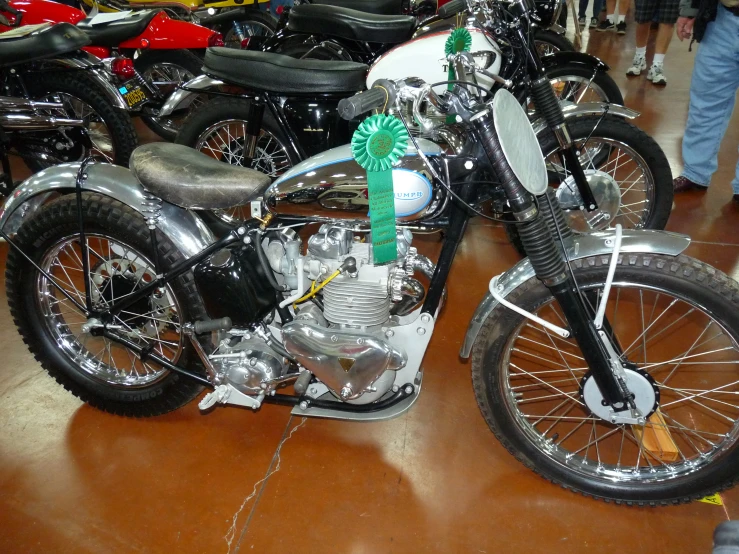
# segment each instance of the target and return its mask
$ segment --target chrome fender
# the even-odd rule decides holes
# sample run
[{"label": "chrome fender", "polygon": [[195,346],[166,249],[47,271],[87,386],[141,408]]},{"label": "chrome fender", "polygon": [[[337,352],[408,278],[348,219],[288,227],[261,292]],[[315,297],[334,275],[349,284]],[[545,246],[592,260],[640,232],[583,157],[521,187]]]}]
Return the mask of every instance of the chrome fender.
[{"label": "chrome fender", "polygon": [[[0,213],[0,228],[10,235],[15,234],[26,217],[41,207],[51,194],[55,192],[69,193],[75,191],[76,179],[81,163],[69,163],[55,166],[37,173],[19,185],[5,202]],[[167,236],[185,257],[192,257],[217,239],[196,213],[163,201],[158,228]],[[96,163],[88,165],[87,172],[88,176],[83,185],[83,190],[102,194],[113,198],[131,207],[143,215],[143,203],[146,192],[128,169],[109,164]]]},{"label": "chrome fender", "polygon": [[91,76],[95,82],[99,84],[106,97],[114,107],[125,111],[129,111],[129,107],[115,84],[112,82],[113,76],[103,69],[102,61],[96,57],[81,50],[81,52],[76,53],[74,57],[62,57],[44,60],[48,64],[55,64],[72,69],[85,70],[87,76]]},{"label": "chrome fender", "polygon": [[[587,102],[589,103],[571,104],[562,107],[566,121],[578,117],[594,115],[600,115],[606,112],[613,115],[627,119],[633,119],[639,116],[641,113],[634,110],[617,104],[613,104],[596,102]],[[531,123],[537,137],[549,127],[543,117],[539,117]]]},{"label": "chrome fender", "polygon": [[171,94],[165,102],[159,112],[159,116],[168,116],[177,110],[188,108],[197,94],[195,91],[206,91],[212,88],[223,85],[223,81],[212,78],[206,75],[200,75],[191,80]]},{"label": "chrome fender", "polygon": [[[690,236],[665,231],[645,230],[625,230],[622,234],[622,241],[620,250],[621,254],[638,253],[649,253],[676,256],[684,251],[690,243]],[[577,236],[567,248],[570,261],[597,255],[610,254],[613,249],[612,237],[616,235],[613,230]],[[488,292],[478,306],[469,324],[460,354],[465,359],[469,357],[474,343],[483,324],[499,304]],[[501,275],[498,284],[504,286],[500,296],[506,297],[514,290],[536,274],[528,258],[525,258]]]}]

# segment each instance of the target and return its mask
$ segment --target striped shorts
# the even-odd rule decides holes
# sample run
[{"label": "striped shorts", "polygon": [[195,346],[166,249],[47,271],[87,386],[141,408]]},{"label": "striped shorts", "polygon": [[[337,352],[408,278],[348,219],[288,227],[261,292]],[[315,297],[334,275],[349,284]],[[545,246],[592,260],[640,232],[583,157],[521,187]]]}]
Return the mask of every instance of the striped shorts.
[{"label": "striped shorts", "polygon": [[671,24],[675,24],[679,16],[679,0],[635,0],[635,21],[638,23],[645,23],[652,22],[655,16],[659,23]]}]

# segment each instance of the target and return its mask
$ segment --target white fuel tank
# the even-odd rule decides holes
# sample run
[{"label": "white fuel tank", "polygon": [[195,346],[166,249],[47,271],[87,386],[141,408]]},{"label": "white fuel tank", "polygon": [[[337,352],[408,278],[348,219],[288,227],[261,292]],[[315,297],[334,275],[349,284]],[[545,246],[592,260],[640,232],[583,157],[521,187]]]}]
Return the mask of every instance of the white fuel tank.
[{"label": "white fuel tank", "polygon": [[[446,42],[451,33],[451,29],[438,32],[424,35],[395,47],[379,57],[369,69],[366,84],[369,89],[377,79],[401,79],[411,77],[419,77],[428,84],[448,80],[448,68],[444,52]],[[495,75],[499,73],[501,65],[501,51],[490,34],[476,28],[468,28],[472,38],[471,54],[480,53],[475,59],[480,67]],[[478,83],[488,89],[492,88],[493,80],[486,76],[478,73],[476,76]],[[436,92],[442,92],[447,86],[435,87]],[[492,56],[492,63],[486,68],[481,64],[486,64]]]}]

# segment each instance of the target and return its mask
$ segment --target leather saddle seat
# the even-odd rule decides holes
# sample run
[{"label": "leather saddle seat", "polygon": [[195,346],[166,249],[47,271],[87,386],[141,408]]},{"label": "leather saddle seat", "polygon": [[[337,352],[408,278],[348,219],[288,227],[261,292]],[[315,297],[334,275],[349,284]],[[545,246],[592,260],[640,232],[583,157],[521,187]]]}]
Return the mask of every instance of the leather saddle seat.
[{"label": "leather saddle seat", "polygon": [[317,4],[328,5],[347,8],[373,14],[384,15],[398,15],[402,13],[402,0],[313,0],[312,4]]},{"label": "leather saddle seat", "polygon": [[301,33],[330,35],[341,38],[363,42],[391,44],[396,44],[404,42],[410,39],[417,25],[417,19],[411,16],[397,15],[378,15],[347,8],[330,5],[310,4],[302,4],[290,9],[287,27],[290,31]]},{"label": "leather saddle seat", "polygon": [[267,91],[285,94],[298,93],[341,93],[356,92],[365,88],[365,80],[368,66],[357,62],[297,59],[284,55],[266,52],[242,50],[222,47],[214,47],[206,51],[203,69],[207,74],[233,84],[239,85],[253,90]]},{"label": "leather saddle seat", "polygon": [[55,25],[45,24],[24,26],[0,34],[0,66],[10,66],[47,58],[75,51],[90,44],[88,36],[70,23],[60,23]]},{"label": "leather saddle seat", "polygon": [[78,28],[82,29],[89,37],[93,46],[101,46],[114,47],[127,40],[136,37],[144,32],[152,20],[159,12],[155,10],[148,10],[146,11],[136,12],[123,19],[92,25],[90,18],[84,19],[77,24]]},{"label": "leather saddle seat", "polygon": [[187,209],[224,209],[246,204],[260,195],[271,184],[271,178],[255,170],[224,163],[186,146],[168,143],[152,143],[138,147],[133,152],[130,159],[130,170],[147,191],[165,201]]}]

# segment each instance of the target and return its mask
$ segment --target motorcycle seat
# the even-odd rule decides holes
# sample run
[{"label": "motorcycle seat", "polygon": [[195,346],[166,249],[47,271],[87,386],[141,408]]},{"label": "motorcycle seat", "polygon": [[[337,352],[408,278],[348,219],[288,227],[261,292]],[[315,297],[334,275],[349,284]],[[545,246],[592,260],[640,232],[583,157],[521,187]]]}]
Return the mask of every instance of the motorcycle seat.
[{"label": "motorcycle seat", "polygon": [[402,0],[313,0],[313,4],[329,5],[334,6],[347,8],[363,12],[381,15],[398,15],[402,13]]},{"label": "motorcycle seat", "polygon": [[279,54],[257,51],[240,50],[223,47],[216,47],[207,49],[203,69],[206,74],[249,89],[287,94],[294,93],[338,93],[355,92],[364,89],[368,66],[357,62],[299,59]]},{"label": "motorcycle seat", "polygon": [[224,209],[246,204],[261,194],[271,184],[271,178],[255,170],[224,163],[186,146],[168,143],[151,143],[135,148],[130,159],[130,170],[147,191],[165,201],[187,209]]},{"label": "motorcycle seat", "polygon": [[99,46],[114,47],[127,40],[136,37],[144,32],[152,20],[159,12],[155,10],[147,10],[134,13],[124,19],[92,25],[89,17],[81,21],[77,24],[78,28],[82,29],[89,37],[93,46]]},{"label": "motorcycle seat", "polygon": [[22,27],[5,32],[0,34],[0,66],[11,66],[76,51],[90,43],[88,37],[74,26],[68,23],[58,23],[60,24]]},{"label": "motorcycle seat", "polygon": [[323,34],[356,41],[376,43],[397,44],[409,40],[417,25],[417,19],[411,16],[397,15],[377,15],[343,7],[337,7],[332,5],[304,4],[290,9],[287,27],[290,31],[311,34]]}]

